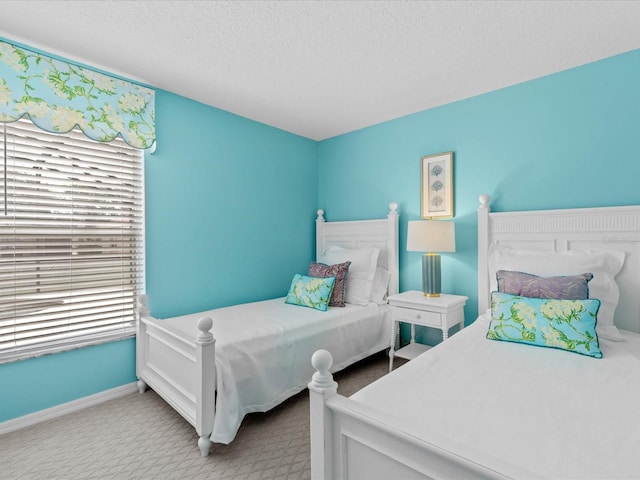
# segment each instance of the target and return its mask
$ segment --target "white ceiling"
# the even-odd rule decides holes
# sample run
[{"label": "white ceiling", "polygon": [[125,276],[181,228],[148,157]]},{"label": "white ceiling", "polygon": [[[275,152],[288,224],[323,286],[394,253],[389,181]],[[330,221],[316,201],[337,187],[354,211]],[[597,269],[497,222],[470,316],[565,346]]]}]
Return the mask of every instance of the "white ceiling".
[{"label": "white ceiling", "polygon": [[0,1],[0,36],[133,79],[315,140],[321,140],[395,118],[560,71],[640,47],[640,1],[179,1],[55,1]]}]

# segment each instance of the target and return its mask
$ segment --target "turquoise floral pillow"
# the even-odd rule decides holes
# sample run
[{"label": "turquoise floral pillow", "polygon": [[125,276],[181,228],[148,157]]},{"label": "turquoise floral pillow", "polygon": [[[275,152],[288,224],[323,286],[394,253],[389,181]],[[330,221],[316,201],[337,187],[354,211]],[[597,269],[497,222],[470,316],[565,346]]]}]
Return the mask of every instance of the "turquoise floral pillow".
[{"label": "turquoise floral pillow", "polygon": [[288,293],[286,298],[285,303],[313,308],[322,311],[326,311],[331,298],[335,282],[335,277],[326,277],[324,278],[312,277],[296,274],[293,279]]},{"label": "turquoise floral pillow", "polygon": [[601,303],[598,299],[576,300],[569,300],[534,298],[519,296],[493,291],[491,301],[491,320],[487,335],[488,339],[523,343],[565,350],[602,359],[596,332],[597,314]]}]

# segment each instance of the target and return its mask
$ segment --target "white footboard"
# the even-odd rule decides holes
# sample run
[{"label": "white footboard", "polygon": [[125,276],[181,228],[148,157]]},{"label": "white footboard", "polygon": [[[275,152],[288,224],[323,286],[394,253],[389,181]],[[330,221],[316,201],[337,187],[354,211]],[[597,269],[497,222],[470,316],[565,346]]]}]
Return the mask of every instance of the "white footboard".
[{"label": "white footboard", "polygon": [[389,417],[380,412],[337,394],[337,386],[329,372],[332,362],[330,353],[322,349],[312,356],[312,364],[316,371],[309,385],[310,404],[311,480],[436,479],[502,479],[510,477],[473,462],[426,441],[412,436],[392,426]]},{"label": "white footboard", "polygon": [[138,300],[138,314],[136,345],[136,370],[139,390],[143,392],[147,384],[190,423],[194,426],[199,436],[198,445],[203,456],[208,455],[211,443],[210,436],[212,432],[215,412],[215,393],[216,381],[215,358],[215,339],[211,333],[212,319],[206,316],[198,321],[199,334],[195,340],[190,341],[164,328],[161,320],[151,318],[146,296],[142,295]]}]

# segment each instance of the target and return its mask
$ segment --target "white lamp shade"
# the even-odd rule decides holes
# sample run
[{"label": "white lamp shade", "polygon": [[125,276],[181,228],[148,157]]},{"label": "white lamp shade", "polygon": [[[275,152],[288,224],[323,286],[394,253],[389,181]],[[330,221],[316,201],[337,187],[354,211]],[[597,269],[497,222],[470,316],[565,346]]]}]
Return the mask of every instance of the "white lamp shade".
[{"label": "white lamp shade", "polygon": [[407,251],[426,252],[455,252],[455,224],[451,221],[427,220],[408,221],[407,247]]}]

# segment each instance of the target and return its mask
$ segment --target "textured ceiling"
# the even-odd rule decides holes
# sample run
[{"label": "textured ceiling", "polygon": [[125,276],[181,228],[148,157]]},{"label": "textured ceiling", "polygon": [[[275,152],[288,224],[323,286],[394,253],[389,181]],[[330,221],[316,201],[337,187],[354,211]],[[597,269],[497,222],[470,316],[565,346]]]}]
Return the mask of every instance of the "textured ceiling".
[{"label": "textured ceiling", "polygon": [[0,2],[0,36],[137,80],[312,139],[319,140],[584,64],[640,47],[640,1],[160,1],[5,1]]}]

